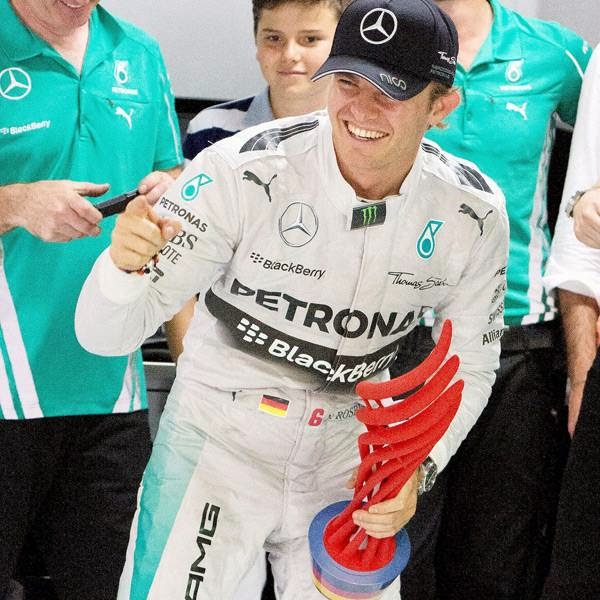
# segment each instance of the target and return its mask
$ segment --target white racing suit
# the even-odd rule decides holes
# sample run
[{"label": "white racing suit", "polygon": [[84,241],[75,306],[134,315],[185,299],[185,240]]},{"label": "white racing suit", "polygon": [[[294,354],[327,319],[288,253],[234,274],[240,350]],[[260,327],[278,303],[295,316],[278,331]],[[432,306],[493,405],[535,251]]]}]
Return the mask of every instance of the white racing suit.
[{"label": "white racing suit", "polygon": [[[320,598],[312,583],[306,536],[311,519],[322,507],[351,495],[344,485],[358,461],[355,383],[366,378],[386,378],[400,337],[408,333],[430,308],[436,312],[435,338],[443,319],[454,321],[452,351],[459,354],[465,387],[461,407],[449,430],[430,455],[442,469],[482,411],[493,383],[503,325],[502,309],[508,242],[508,226],[501,191],[472,165],[443,153],[435,144],[425,141],[399,193],[376,203],[362,203],[338,170],[328,116],[319,113],[262,124],[216,144],[199,154],[156,206],[159,213],[180,219],[184,230],[161,251],[158,262],[144,277],[117,270],[106,252],[99,258],[82,291],[75,320],[78,336],[85,348],[100,355],[129,353],[196,293],[200,298],[143,483],[119,597],[140,600],[228,599],[263,547],[269,551],[280,600]],[[397,588],[384,596],[397,598]]]}]

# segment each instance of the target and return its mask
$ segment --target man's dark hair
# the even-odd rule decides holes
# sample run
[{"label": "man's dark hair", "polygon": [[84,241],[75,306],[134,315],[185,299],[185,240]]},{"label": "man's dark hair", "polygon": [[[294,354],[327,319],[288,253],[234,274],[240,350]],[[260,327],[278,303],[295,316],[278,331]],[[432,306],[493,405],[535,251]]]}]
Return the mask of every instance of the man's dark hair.
[{"label": "man's dark hair", "polygon": [[256,35],[258,28],[258,24],[262,11],[266,9],[268,10],[273,9],[286,4],[295,4],[308,7],[322,4],[331,8],[336,12],[338,19],[343,10],[350,0],[252,0],[253,17],[254,25],[254,34]]}]

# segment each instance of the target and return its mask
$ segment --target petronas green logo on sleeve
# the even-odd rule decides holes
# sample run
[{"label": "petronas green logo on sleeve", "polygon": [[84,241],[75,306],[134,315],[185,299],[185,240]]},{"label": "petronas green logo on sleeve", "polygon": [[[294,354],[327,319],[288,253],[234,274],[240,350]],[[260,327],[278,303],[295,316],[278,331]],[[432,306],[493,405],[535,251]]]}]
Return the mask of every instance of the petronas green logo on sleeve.
[{"label": "petronas green logo on sleeve", "polygon": [[420,257],[424,259],[429,259],[433,254],[435,250],[435,236],[444,223],[443,221],[435,220],[429,220],[424,229],[417,242],[417,252]]},{"label": "petronas green logo on sleeve", "polygon": [[197,197],[201,187],[211,183],[213,180],[211,177],[204,173],[199,174],[188,181],[182,186],[181,191],[181,198],[185,201],[192,201]]}]

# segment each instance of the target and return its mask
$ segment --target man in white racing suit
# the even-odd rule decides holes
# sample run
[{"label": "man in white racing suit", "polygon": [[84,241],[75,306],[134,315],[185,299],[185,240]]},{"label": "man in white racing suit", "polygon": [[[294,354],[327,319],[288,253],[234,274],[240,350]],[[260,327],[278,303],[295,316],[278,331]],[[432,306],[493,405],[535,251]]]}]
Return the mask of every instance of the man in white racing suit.
[{"label": "man in white racing suit", "polygon": [[[356,439],[363,428],[354,417],[359,402],[353,387],[364,378],[386,378],[400,339],[433,307],[436,315],[435,338],[444,319],[454,321],[452,351],[459,354],[465,387],[458,414],[429,457],[442,470],[484,408],[498,363],[509,230],[501,191],[474,166],[447,154],[421,137],[428,127],[437,126],[459,101],[451,87],[457,50],[456,31],[447,16],[428,0],[355,0],[341,16],[330,57],[314,77],[334,74],[327,111],[258,125],[202,151],[153,209],[141,195],[119,217],[110,249],[100,256],[81,293],[75,323],[81,345],[98,354],[122,354],[136,347],[197,292],[199,301],[141,489],[118,599],[183,600],[230,598],[259,551],[269,551],[278,599],[321,598],[312,583],[306,531],[313,516],[324,506],[351,495],[345,484],[359,461]],[[415,513],[419,469],[395,498],[353,515],[353,520],[374,537],[393,536]],[[383,598],[398,598],[397,583],[384,592]]]}]

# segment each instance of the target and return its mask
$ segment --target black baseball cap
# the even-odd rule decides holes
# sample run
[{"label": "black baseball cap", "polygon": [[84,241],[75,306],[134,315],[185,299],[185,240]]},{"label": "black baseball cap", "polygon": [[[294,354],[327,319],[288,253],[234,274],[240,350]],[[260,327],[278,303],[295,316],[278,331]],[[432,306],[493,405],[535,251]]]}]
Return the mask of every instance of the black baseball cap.
[{"label": "black baseball cap", "polygon": [[329,57],[311,79],[316,80],[326,75],[339,72],[353,73],[366,79],[389,97],[399,100],[405,100],[417,95],[432,81],[453,85],[458,51],[458,37],[455,26],[448,15],[431,0],[353,0],[343,12],[338,23]]}]

